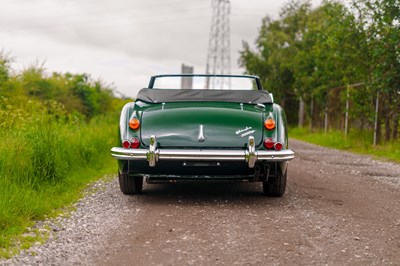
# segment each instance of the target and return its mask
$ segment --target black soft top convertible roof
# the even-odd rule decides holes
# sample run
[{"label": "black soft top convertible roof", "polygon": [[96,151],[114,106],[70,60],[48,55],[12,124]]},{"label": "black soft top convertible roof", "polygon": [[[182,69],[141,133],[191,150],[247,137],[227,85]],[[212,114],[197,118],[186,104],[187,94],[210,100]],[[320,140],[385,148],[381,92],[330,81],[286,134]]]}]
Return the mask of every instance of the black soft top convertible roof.
[{"label": "black soft top convertible roof", "polygon": [[273,102],[270,95],[267,91],[259,90],[218,90],[196,89],[164,89],[142,88],[137,95],[137,100],[138,100],[150,103],[175,102],[198,102],[202,101],[209,102],[238,102],[236,103],[264,104]]}]

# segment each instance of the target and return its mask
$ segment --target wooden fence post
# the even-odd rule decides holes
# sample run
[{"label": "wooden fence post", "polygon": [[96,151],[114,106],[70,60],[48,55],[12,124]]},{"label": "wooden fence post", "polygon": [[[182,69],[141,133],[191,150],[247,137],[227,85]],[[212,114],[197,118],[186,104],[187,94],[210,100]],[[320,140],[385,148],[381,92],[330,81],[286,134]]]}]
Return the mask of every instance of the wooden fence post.
[{"label": "wooden fence post", "polygon": [[346,103],[345,120],[345,138],[347,138],[348,131],[348,127],[349,111],[349,86],[347,86],[346,97]]},{"label": "wooden fence post", "polygon": [[310,132],[313,132],[313,123],[314,107],[314,98],[312,95],[311,99],[310,110],[311,114],[310,125]]},{"label": "wooden fence post", "polygon": [[378,141],[378,126],[379,118],[378,120],[379,110],[379,89],[377,92],[376,101],[375,115],[374,132],[373,146],[377,145]]}]

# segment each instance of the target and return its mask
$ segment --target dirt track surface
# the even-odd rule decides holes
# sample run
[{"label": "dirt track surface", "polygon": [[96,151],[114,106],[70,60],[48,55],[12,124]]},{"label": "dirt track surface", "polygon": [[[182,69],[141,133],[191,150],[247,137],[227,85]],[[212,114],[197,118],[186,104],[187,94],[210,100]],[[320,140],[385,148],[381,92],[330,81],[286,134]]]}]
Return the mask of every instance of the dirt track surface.
[{"label": "dirt track surface", "polygon": [[400,165],[376,161],[369,158],[315,146],[292,140],[291,147],[296,152],[296,158],[289,164],[287,192],[280,198],[269,198],[262,195],[261,184],[236,184],[216,183],[157,185],[145,185],[143,194],[139,196],[125,196],[118,194],[117,197],[125,197],[124,206],[115,206],[126,210],[117,228],[105,233],[105,244],[89,264],[104,265],[297,265],[400,265]]}]

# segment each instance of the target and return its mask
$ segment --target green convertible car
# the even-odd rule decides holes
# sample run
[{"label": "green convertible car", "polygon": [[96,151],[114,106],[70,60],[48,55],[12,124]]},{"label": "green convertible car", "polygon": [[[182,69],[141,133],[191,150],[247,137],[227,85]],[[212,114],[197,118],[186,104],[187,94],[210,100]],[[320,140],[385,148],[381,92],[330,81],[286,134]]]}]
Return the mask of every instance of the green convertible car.
[{"label": "green convertible car", "polygon": [[119,125],[119,146],[111,148],[111,155],[118,160],[120,189],[125,194],[136,194],[142,192],[144,177],[148,183],[175,182],[189,180],[220,180],[250,182],[262,182],[264,195],[278,197],[285,193],[288,161],[294,158],[294,152],[288,148],[288,138],[285,114],[281,107],[273,102],[273,96],[262,88],[259,78],[255,76],[243,75],[159,75],[151,77],[149,87],[140,90],[135,101],[127,104],[122,108]]}]

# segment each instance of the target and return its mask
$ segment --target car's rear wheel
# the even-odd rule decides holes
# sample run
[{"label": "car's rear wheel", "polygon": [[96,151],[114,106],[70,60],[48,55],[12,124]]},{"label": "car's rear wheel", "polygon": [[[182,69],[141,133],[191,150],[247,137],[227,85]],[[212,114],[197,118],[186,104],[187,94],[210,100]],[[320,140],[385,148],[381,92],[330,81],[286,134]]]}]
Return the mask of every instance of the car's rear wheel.
[{"label": "car's rear wheel", "polygon": [[142,192],[143,184],[143,177],[141,176],[129,176],[128,172],[122,171],[118,172],[120,188],[123,193],[129,195],[138,194]]},{"label": "car's rear wheel", "polygon": [[286,187],[287,175],[287,169],[283,174],[281,170],[282,169],[278,169],[277,174],[276,176],[270,176],[267,181],[263,182],[263,189],[264,195],[274,197],[279,197],[283,195],[285,191]]}]

